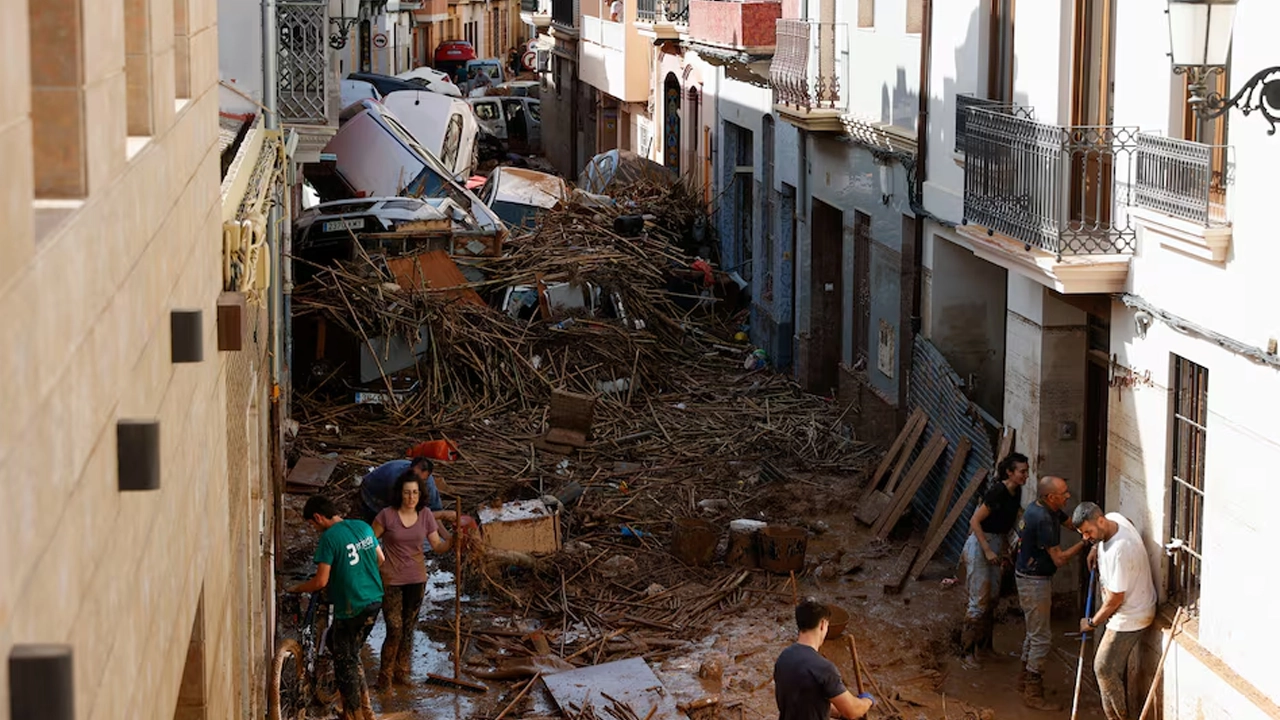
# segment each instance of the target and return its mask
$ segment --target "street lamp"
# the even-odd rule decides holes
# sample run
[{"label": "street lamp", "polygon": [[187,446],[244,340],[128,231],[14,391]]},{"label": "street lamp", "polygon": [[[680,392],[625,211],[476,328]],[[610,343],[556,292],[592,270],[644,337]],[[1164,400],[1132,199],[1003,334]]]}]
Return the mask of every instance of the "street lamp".
[{"label": "street lamp", "polygon": [[329,38],[329,46],[335,50],[341,50],[346,46],[351,28],[359,21],[360,0],[330,0],[330,15],[329,20],[330,24],[336,26],[337,30]]},{"label": "street lamp", "polygon": [[1230,47],[1238,0],[1168,0],[1168,10],[1173,72],[1188,77],[1189,101],[1198,116],[1204,119],[1215,119],[1237,106],[1246,116],[1257,109],[1271,125],[1268,133],[1274,135],[1280,120],[1280,66],[1267,68],[1257,73],[1235,94],[1225,101],[1219,92],[1209,92],[1207,82],[1213,75],[1224,72]]}]

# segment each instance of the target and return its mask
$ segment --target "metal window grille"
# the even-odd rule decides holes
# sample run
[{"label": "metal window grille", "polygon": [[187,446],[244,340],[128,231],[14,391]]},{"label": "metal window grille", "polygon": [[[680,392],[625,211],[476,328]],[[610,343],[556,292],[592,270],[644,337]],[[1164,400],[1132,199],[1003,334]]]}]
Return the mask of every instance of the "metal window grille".
[{"label": "metal window grille", "polygon": [[278,49],[278,108],[282,122],[322,125],[328,123],[327,70],[328,46],[328,2],[282,1],[277,3],[277,21],[280,38]]},{"label": "metal window grille", "polygon": [[1168,573],[1168,590],[1171,601],[1192,608],[1198,603],[1202,568],[1203,529],[1205,490],[1205,458],[1208,414],[1207,403],[1208,369],[1175,355],[1173,359],[1173,373],[1171,409],[1172,443],[1173,448],[1170,478],[1169,534],[1173,551]]}]

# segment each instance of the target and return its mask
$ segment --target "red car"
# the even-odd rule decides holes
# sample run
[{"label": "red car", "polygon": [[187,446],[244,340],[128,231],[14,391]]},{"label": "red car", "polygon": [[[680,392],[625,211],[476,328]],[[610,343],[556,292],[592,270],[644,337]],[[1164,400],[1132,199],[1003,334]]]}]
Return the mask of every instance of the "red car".
[{"label": "red car", "polygon": [[466,62],[476,59],[476,53],[470,42],[457,40],[443,42],[435,49],[433,65],[435,69],[448,74],[457,82],[459,80],[458,73],[464,70]]}]

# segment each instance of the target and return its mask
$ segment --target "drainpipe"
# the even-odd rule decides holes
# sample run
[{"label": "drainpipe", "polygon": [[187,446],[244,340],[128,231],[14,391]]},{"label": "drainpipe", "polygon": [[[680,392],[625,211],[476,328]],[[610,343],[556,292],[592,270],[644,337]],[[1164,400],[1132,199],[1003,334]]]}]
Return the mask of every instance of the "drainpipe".
[{"label": "drainpipe", "polygon": [[[907,370],[900,373],[899,390],[899,414],[898,423],[900,427],[907,421],[907,399],[909,391],[911,359],[913,355],[914,341],[922,326],[923,249],[927,214],[916,210],[910,262],[910,281],[911,295],[907,315],[910,319],[908,330],[902,333],[902,344],[899,358]],[[923,211],[923,190],[927,175],[929,127],[930,75],[932,51],[932,34],[933,0],[922,0],[922,22],[917,127],[915,173],[913,193],[918,200],[918,204]]]},{"label": "drainpipe", "polygon": [[[273,401],[278,393],[281,379],[282,341],[282,305],[281,258],[279,232],[280,214],[278,206],[274,204],[269,212],[267,232],[271,264],[271,288],[268,299],[271,333],[271,373]],[[278,65],[276,14],[276,0],[262,0],[263,90],[263,100],[266,130],[278,132],[280,128],[277,94]]]}]

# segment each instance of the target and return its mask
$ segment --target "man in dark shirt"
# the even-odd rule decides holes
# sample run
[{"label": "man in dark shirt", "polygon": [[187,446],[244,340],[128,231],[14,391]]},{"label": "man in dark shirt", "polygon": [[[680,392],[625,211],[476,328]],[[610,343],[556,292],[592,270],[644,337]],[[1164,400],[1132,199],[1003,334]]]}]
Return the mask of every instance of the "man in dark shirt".
[{"label": "man in dark shirt", "polygon": [[969,524],[971,532],[962,552],[962,559],[966,566],[966,583],[968,591],[968,604],[961,639],[964,654],[961,665],[967,669],[980,669],[976,651],[990,645],[993,627],[993,617],[1005,565],[1002,560],[1009,533],[1014,527],[1021,504],[1021,490],[1029,477],[1029,462],[1026,456],[1015,452],[1002,459],[996,468],[999,480],[987,491],[982,503],[972,516]]},{"label": "man in dark shirt", "polygon": [[436,520],[454,520],[454,511],[444,509],[433,473],[434,467],[430,459],[418,457],[411,460],[393,460],[383,464],[368,473],[361,482],[360,493],[362,519],[371,524],[379,512],[392,504],[391,492],[395,483],[403,473],[410,472],[422,483],[427,499],[427,506],[432,512]]},{"label": "man in dark shirt", "polygon": [[855,697],[845,687],[836,666],[820,654],[819,650],[828,633],[830,608],[813,598],[806,598],[795,610],[798,632],[797,640],[779,655],[774,667],[775,698],[779,711],[779,720],[826,720],[832,716],[832,705],[840,717],[852,720],[864,717],[874,702],[871,696],[865,693]]},{"label": "man in dark shirt", "polygon": [[1025,705],[1034,709],[1061,710],[1061,706],[1044,699],[1041,671],[1052,644],[1050,621],[1052,597],[1051,588],[1053,574],[1084,548],[1083,541],[1064,551],[1059,548],[1061,527],[1074,528],[1064,510],[1070,495],[1065,479],[1047,475],[1039,481],[1037,501],[1028,506],[1019,525],[1019,548],[1015,569],[1019,598],[1027,628],[1022,655],[1024,669],[1020,680]]}]

